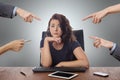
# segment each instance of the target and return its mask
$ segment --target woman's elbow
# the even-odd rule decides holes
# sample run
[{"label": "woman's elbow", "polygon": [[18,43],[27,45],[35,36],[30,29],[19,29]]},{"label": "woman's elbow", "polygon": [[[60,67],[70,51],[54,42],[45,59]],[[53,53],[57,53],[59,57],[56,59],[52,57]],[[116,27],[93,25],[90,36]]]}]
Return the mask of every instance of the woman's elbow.
[{"label": "woman's elbow", "polygon": [[89,66],[89,64],[88,61],[85,65],[85,69],[86,67],[88,70]]},{"label": "woman's elbow", "polygon": [[88,69],[89,67],[89,62],[85,60],[81,61],[83,62],[80,61],[81,63],[80,67],[84,67]]},{"label": "woman's elbow", "polygon": [[41,62],[42,67],[50,67],[51,65],[47,63],[42,62],[44,63]]},{"label": "woman's elbow", "polygon": [[89,61],[87,60],[85,60],[84,64],[85,68],[89,68]]}]

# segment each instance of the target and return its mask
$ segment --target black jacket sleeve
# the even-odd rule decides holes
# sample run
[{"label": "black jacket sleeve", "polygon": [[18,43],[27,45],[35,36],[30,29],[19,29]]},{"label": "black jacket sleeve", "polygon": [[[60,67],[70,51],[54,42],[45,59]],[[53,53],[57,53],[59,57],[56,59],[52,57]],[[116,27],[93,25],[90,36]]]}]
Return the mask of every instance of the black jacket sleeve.
[{"label": "black jacket sleeve", "polygon": [[14,8],[16,7],[11,5],[0,3],[0,15],[1,17],[12,18]]},{"label": "black jacket sleeve", "polygon": [[115,49],[111,54],[112,56],[116,58],[116,59],[120,61],[120,45],[117,44]]}]

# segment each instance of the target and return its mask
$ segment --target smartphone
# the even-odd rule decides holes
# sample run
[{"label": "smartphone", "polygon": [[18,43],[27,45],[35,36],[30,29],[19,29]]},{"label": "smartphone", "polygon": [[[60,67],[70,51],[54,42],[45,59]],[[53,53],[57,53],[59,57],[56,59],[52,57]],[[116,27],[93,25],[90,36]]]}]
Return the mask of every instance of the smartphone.
[{"label": "smartphone", "polygon": [[71,79],[77,76],[79,74],[69,72],[57,71],[49,74],[47,75],[49,76],[59,78],[67,79]]},{"label": "smartphone", "polygon": [[25,43],[28,42],[32,41],[30,40],[24,40]]},{"label": "smartphone", "polygon": [[109,76],[109,74],[101,72],[94,72],[93,74],[98,76],[107,77]]}]

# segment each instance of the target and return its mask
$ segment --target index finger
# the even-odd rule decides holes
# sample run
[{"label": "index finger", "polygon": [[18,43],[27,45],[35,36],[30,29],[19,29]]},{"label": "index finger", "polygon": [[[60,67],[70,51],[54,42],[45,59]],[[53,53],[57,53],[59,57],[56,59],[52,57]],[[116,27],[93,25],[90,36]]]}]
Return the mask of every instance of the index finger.
[{"label": "index finger", "polygon": [[33,18],[40,21],[41,19],[37,16],[33,14],[32,13]]},{"label": "index finger", "polygon": [[92,15],[88,15],[88,16],[82,19],[82,21],[84,21],[88,19],[94,17]]},{"label": "index finger", "polygon": [[95,36],[89,36],[89,38],[95,40],[99,38]]}]

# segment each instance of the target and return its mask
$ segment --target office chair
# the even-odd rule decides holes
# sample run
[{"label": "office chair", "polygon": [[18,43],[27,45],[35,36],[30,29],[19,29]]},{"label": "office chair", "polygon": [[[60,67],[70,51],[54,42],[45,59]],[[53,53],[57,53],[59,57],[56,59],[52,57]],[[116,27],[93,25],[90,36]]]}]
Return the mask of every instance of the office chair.
[{"label": "office chair", "polygon": [[74,34],[77,40],[80,44],[83,50],[85,51],[84,44],[84,34],[82,29],[80,30],[73,30],[73,34]]}]

